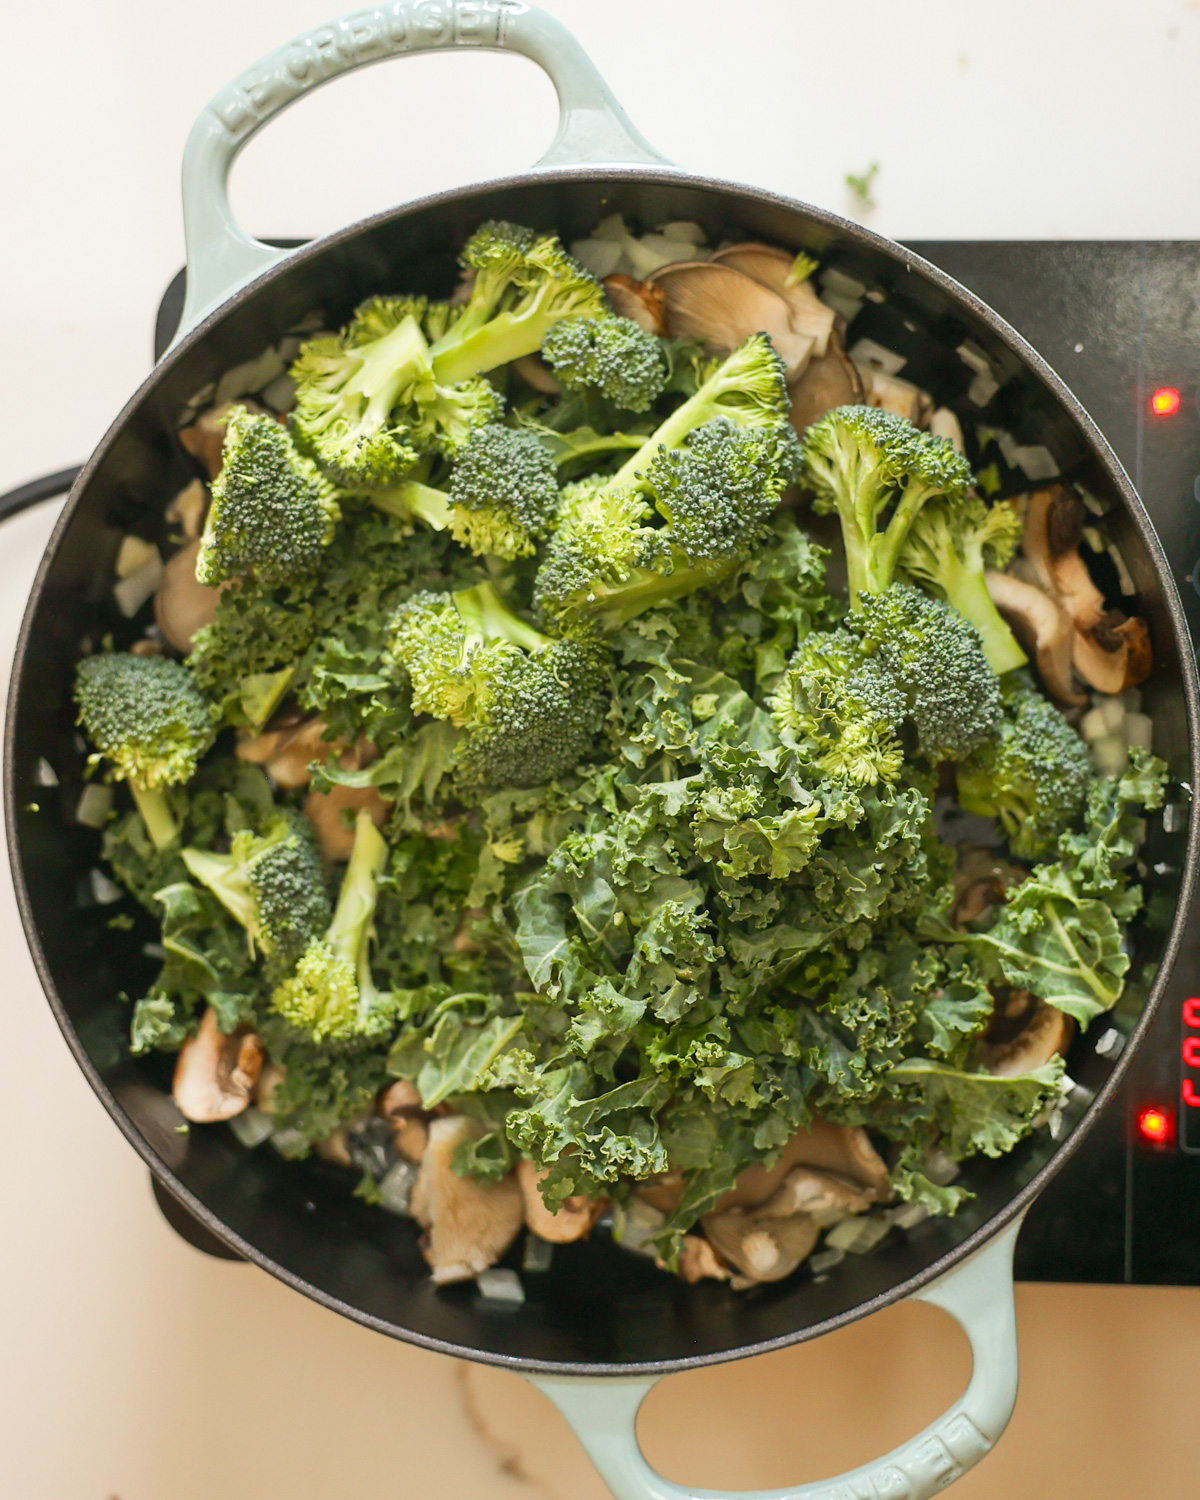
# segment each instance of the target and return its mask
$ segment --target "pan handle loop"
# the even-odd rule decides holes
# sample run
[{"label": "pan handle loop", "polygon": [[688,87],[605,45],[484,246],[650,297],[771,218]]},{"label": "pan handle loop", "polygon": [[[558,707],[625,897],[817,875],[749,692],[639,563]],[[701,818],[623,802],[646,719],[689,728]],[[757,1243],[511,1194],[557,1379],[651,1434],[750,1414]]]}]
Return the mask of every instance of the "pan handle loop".
[{"label": "pan handle loop", "polygon": [[738,1497],[719,1491],[679,1486],[658,1476],[641,1454],[636,1435],[637,1413],[656,1378],[616,1379],[530,1376],[531,1381],[556,1405],[574,1431],[616,1500],[932,1500],[987,1454],[1004,1431],[1014,1407],[1019,1380],[1012,1269],[1013,1251],[1021,1220],[1017,1219],[958,1267],[914,1295],[949,1312],[968,1334],[973,1358],[972,1376],[963,1397],[936,1422],[877,1462],[831,1479],[770,1491],[740,1492]]},{"label": "pan handle loop", "polygon": [[520,0],[396,0],[389,4],[355,12],[303,33],[269,54],[214,97],[196,121],[184,150],[182,187],[188,275],[186,304],[176,342],[238,289],[284,258],[288,252],[267,246],[247,235],[235,220],[228,199],[227,178],[234,159],[250,137],[279,112],[312,89],[356,68],[412,53],[461,47],[522,53],[543,67],[554,85],[560,105],[559,128],[538,168],[609,164],[670,165],[636,130],[576,39],[551,15]]}]

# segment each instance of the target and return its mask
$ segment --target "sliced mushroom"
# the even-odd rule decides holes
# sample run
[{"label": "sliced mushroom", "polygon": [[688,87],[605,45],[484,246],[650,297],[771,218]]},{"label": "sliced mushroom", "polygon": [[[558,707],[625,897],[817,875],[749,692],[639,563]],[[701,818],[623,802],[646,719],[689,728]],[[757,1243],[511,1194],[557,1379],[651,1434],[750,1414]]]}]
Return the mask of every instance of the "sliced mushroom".
[{"label": "sliced mushroom", "polygon": [[262,1067],[254,1092],[254,1102],[259,1111],[269,1115],[275,1113],[274,1096],[276,1091],[283,1082],[287,1072],[282,1065],[270,1061]]},{"label": "sliced mushroom", "polygon": [[890,1194],[887,1169],[862,1128],[839,1126],[815,1120],[807,1129],[796,1134],[784,1145],[774,1166],[769,1169],[756,1164],[740,1173],[734,1186],[716,1202],[717,1212],[734,1206],[758,1208],[779,1190],[789,1172],[797,1166],[810,1166],[832,1172],[870,1188],[881,1198]]},{"label": "sliced mushroom", "polygon": [[540,393],[551,395],[562,395],[562,387],[545,361],[537,354],[529,354],[512,361],[511,367],[527,384]]},{"label": "sliced mushroom", "polygon": [[184,654],[191,651],[195,635],[199,629],[213,621],[221,592],[198,583],[195,575],[196,559],[202,543],[197,539],[189,542],[167,562],[160,585],[155,595],[155,617],[165,639],[176,650]]},{"label": "sliced mushroom", "polygon": [[808,278],[791,284],[788,279],[795,257],[782,249],[757,242],[732,245],[714,253],[711,262],[727,265],[749,276],[778,295],[787,303],[792,326],[797,332],[810,336],[814,341],[813,357],[822,358],[827,354],[836,316],[835,311],[821,302]]},{"label": "sliced mushroom", "polygon": [[377,1104],[378,1115],[396,1124],[423,1109],[420,1095],[413,1084],[407,1080],[401,1079],[391,1084],[380,1097]]},{"label": "sliced mushroom", "polygon": [[1090,631],[1100,620],[1105,608],[1104,596],[1094,583],[1078,550],[1086,515],[1082,501],[1064,485],[1059,484],[1036,491],[1031,495],[1026,510],[1022,540],[1022,553],[1034,568],[1040,585],[1059,599],[1077,628]]},{"label": "sliced mushroom", "polygon": [[861,374],[846,353],[841,340],[835,330],[825,356],[812,359],[799,379],[788,387],[791,400],[790,421],[800,435],[810,425],[838,406],[860,404],[864,395]]},{"label": "sliced mushroom", "polygon": [[210,480],[216,478],[222,469],[224,437],[230,411],[236,406],[243,406],[252,414],[263,414],[263,408],[246,398],[238,401],[229,401],[208,408],[189,426],[178,430],[179,441],[186,451],[200,462]]},{"label": "sliced mushroom", "polygon": [[651,1206],[666,1214],[672,1213],[678,1205],[685,1185],[682,1171],[669,1171],[650,1178],[638,1184],[635,1190],[637,1196]]},{"label": "sliced mushroom", "polygon": [[349,1148],[349,1138],[347,1128],[343,1126],[337,1128],[331,1135],[314,1144],[313,1150],[320,1159],[344,1168],[351,1168],[354,1164]]},{"label": "sliced mushroom", "polygon": [[773,1282],[791,1274],[813,1250],[821,1233],[815,1221],[805,1213],[778,1217],[736,1206],[706,1215],[702,1221],[705,1235],[721,1257],[745,1276],[754,1282]]},{"label": "sliced mushroom", "polygon": [[619,272],[604,278],[603,285],[610,304],[617,315],[630,319],[645,331],[660,336],[666,334],[666,295],[662,287],[651,282],[640,281]]},{"label": "sliced mushroom", "polygon": [[589,1199],[581,1195],[567,1198],[556,1212],[547,1208],[540,1192],[540,1183],[545,1174],[529,1161],[523,1158],[517,1165],[516,1176],[523,1200],[526,1227],[538,1237],[551,1243],[568,1243],[586,1237],[604,1208],[604,1200]]},{"label": "sliced mushroom", "polygon": [[248,1107],[262,1067],[262,1047],[256,1035],[242,1028],[227,1037],[219,1031],[216,1011],[209,1007],[205,1012],[197,1034],[185,1042],[178,1056],[173,1083],[173,1097],[185,1119],[198,1123],[210,1123],[231,1119]]},{"label": "sliced mushroom", "polygon": [[1153,657],[1148,628],[1141,617],[1127,618],[1119,609],[1105,613],[1095,627],[1089,631],[1077,629],[1073,633],[1072,658],[1075,669],[1088,684],[1101,693],[1116,694],[1138,686],[1148,676],[1152,666]]},{"label": "sliced mushroom", "polygon": [[368,810],[376,827],[383,827],[391,809],[391,803],[384,800],[376,787],[360,788],[334,784],[328,792],[310,791],[302,809],[314,826],[323,856],[332,863],[349,859],[354,843],[354,828],[352,819],[349,823],[343,815],[347,812],[355,814],[362,809]]},{"label": "sliced mushroom", "polygon": [[1039,999],[1031,1018],[1015,1037],[1003,1043],[985,1043],[982,1048],[983,1062],[987,1071],[994,1076],[1011,1077],[1029,1072],[1066,1053],[1075,1028],[1071,1019],[1055,1007]]},{"label": "sliced mushroom", "polygon": [[318,717],[284,725],[258,734],[244,731],[239,735],[236,751],[239,758],[263,766],[281,787],[292,790],[307,786],[310,779],[309,767],[314,761],[327,759],[335,755],[341,758],[354,754],[342,740],[324,738],[326,726],[323,719]]},{"label": "sliced mushroom", "polygon": [[756,1211],[760,1216],[768,1218],[785,1218],[797,1213],[808,1214],[821,1229],[828,1228],[846,1218],[863,1212],[876,1202],[878,1195],[874,1189],[865,1187],[839,1175],[804,1166],[791,1168],[777,1192]]},{"label": "sliced mushroom", "polygon": [[481,1182],[453,1171],[453,1156],[460,1145],[479,1138],[485,1127],[465,1116],[447,1116],[430,1122],[428,1140],[410,1203],[412,1214],[427,1230],[421,1246],[435,1283],[440,1285],[471,1279],[495,1263],[504,1254],[522,1226],[524,1215],[521,1189],[511,1174],[495,1182]]},{"label": "sliced mushroom", "polygon": [[1004,886],[994,878],[985,878],[973,882],[964,889],[955,901],[953,915],[954,925],[963,931],[987,917],[1004,899]]},{"label": "sliced mushroom", "polygon": [[207,488],[201,480],[194,479],[174,497],[165,510],[164,516],[167,521],[180,526],[185,537],[190,540],[199,538],[202,532],[209,498]]},{"label": "sliced mushroom", "polygon": [[678,1276],[690,1284],[695,1284],[704,1279],[728,1280],[730,1276],[729,1266],[721,1260],[713,1246],[708,1240],[697,1235],[685,1235],[677,1267]]},{"label": "sliced mushroom", "polygon": [[785,366],[789,382],[797,379],[807,366],[814,347],[813,337],[793,329],[787,302],[760,283],[730,267],[710,262],[684,262],[665,266],[648,279],[666,293],[665,322],[669,336],[699,339],[710,354],[729,354],[757,332],[767,334]]},{"label": "sliced mushroom", "polygon": [[1035,658],[1042,684],[1059,703],[1081,705],[1087,701],[1087,696],[1076,691],[1072,675],[1072,631],[1070,619],[1063,607],[1042,588],[1009,574],[989,569],[984,576],[990,596],[1000,612],[1009,623],[1021,644]]},{"label": "sliced mushroom", "polygon": [[419,1164],[422,1159],[428,1143],[428,1123],[422,1118],[415,1115],[404,1120],[393,1132],[393,1142],[396,1150],[401,1157],[412,1163]]}]

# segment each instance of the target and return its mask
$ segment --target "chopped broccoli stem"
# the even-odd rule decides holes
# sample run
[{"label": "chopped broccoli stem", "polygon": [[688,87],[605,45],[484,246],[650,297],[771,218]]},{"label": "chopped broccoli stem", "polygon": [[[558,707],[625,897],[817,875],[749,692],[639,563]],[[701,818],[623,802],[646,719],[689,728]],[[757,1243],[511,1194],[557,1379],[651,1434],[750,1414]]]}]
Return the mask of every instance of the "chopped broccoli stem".
[{"label": "chopped broccoli stem", "polygon": [[442,491],[418,481],[406,481],[391,489],[368,491],[369,499],[375,507],[402,520],[420,519],[434,531],[444,531],[450,520],[450,507],[446,496]]},{"label": "chopped broccoli stem", "polygon": [[178,838],[179,827],[171,811],[165,790],[160,787],[145,787],[131,780],[129,784],[131,793],[155,847],[161,850],[167,848]]}]

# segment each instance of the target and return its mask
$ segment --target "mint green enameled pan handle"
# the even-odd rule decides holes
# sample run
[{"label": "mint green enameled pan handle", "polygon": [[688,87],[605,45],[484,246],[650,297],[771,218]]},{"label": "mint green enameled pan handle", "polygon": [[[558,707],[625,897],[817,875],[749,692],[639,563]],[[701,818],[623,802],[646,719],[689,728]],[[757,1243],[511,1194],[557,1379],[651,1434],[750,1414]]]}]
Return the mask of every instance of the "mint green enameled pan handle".
[{"label": "mint green enameled pan handle", "polygon": [[253,240],[237,224],[228,201],[227,180],[233,160],[252,135],[279,112],[312,89],[356,68],[417,52],[461,48],[517,52],[540,64],[555,85],[561,117],[554,141],[536,166],[670,165],[636,130],[574,37],[552,16],[519,0],[398,0],[391,4],[358,11],[311,29],[270,53],[214,97],[197,120],[186,145],[183,164],[183,204],[188,276],[187,297],[177,341],[239,289],[290,253]]},{"label": "mint green enameled pan handle", "polygon": [[530,1377],[565,1416],[616,1500],[931,1500],[982,1459],[1003,1433],[1016,1402],[1018,1365],[1012,1270],[1013,1251],[1021,1220],[1016,1221],[958,1267],[914,1296],[949,1312],[968,1334],[973,1358],[972,1376],[963,1397],[935,1423],[882,1459],[838,1477],[784,1489],[731,1493],[686,1487],[665,1480],[647,1464],[636,1440],[636,1414],[655,1379]]}]

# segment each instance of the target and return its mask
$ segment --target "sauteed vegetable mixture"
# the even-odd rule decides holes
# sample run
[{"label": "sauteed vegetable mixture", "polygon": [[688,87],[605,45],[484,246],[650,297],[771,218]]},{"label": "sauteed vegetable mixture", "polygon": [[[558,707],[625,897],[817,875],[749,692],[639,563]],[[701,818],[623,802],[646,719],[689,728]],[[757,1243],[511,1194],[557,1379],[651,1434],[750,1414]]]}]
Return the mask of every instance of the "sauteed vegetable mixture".
[{"label": "sauteed vegetable mixture", "polygon": [[[1146,625],[1109,606],[1084,553],[1111,561],[1089,497],[1055,477],[1050,456],[940,407],[899,373],[905,361],[851,330],[866,290],[840,271],[759,243],[711,247],[690,223],[635,237],[616,216],[568,253],[555,236],[507,223],[484,223],[461,249],[462,280],[447,301],[389,291],[328,332],[318,316],[196,397],[178,435],[203,472],[166,509],[169,547],[131,535],[117,557],[116,602],[132,627],[80,662],[75,696],[97,773],[79,816],[102,829],[107,868],[161,928],[158,978],[132,1001],[132,1050],[177,1053],[173,1096],[187,1121],[231,1127],[245,1147],[321,1157],[367,1202],[416,1218],[436,1282],[478,1278],[486,1296],[521,1298],[514,1267],[545,1268],[552,1245],[603,1232],[676,1272],[747,1285],[836,1262],[963,1200],[959,1162],[1009,1152],[1031,1129],[1058,1127],[1070,1040],[1118,1002],[1132,963],[1123,933],[1142,903],[1135,869],[1145,810],[1162,806],[1165,778],[1136,689],[1152,665]],[[983,353],[964,346],[976,383],[996,380]]]}]

